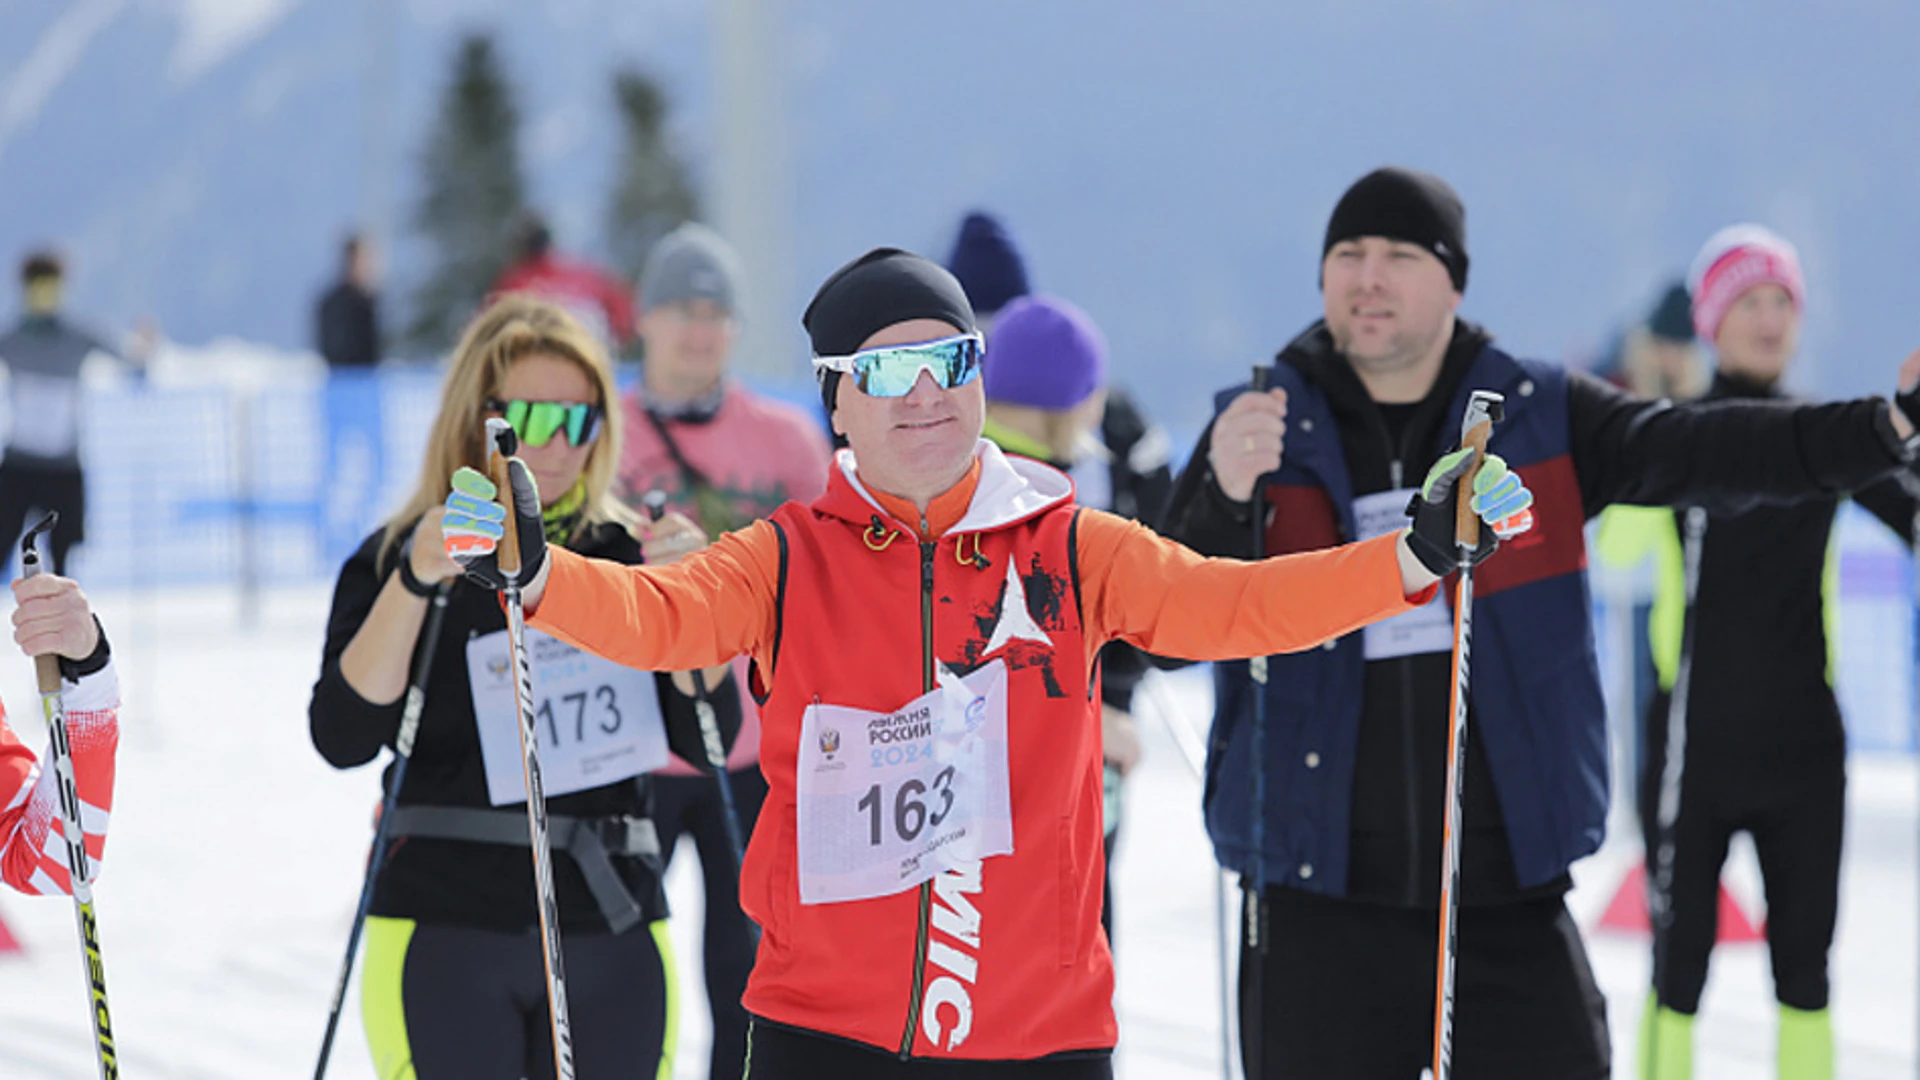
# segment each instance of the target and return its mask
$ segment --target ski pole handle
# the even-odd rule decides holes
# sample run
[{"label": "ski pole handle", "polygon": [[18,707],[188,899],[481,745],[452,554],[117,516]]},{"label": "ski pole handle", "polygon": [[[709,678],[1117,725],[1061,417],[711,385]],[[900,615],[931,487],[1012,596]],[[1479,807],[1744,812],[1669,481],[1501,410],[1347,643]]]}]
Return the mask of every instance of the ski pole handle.
[{"label": "ski pole handle", "polygon": [[1456,542],[1463,550],[1470,551],[1478,547],[1482,523],[1472,505],[1473,485],[1483,463],[1493,423],[1503,417],[1504,395],[1489,391],[1474,391],[1469,400],[1463,425],[1461,447],[1474,450],[1472,462],[1456,483]]},{"label": "ski pole handle", "polygon": [[[1256,479],[1250,502],[1253,511],[1254,527],[1254,553],[1256,558],[1264,558],[1265,526],[1265,485],[1263,476]],[[1270,369],[1269,365],[1256,365],[1251,369],[1250,388],[1253,393],[1264,394],[1269,390]],[[1265,658],[1257,658],[1255,678],[1264,685],[1265,679]]]},{"label": "ski pole handle", "polygon": [[486,420],[487,444],[487,472],[503,501],[507,514],[506,525],[497,550],[497,558],[501,573],[510,579],[518,575],[521,565],[518,535],[518,512],[512,487],[509,459],[517,448],[517,440],[509,423],[502,418],[491,417]]},{"label": "ski pole handle", "polygon": [[[45,572],[35,542],[39,534],[50,530],[58,523],[58,511],[49,511],[45,518],[30,530],[23,542],[21,557],[22,576],[29,579]],[[33,657],[38,691],[42,694],[59,694],[62,690],[62,678],[57,655],[50,653]]]}]

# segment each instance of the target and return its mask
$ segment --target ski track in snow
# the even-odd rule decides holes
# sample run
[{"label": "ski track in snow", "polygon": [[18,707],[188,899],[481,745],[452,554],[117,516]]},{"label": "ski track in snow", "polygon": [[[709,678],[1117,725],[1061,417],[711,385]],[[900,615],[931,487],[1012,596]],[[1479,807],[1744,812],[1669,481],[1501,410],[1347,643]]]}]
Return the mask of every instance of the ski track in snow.
[{"label": "ski track in snow", "polygon": [[[310,1076],[355,898],[379,788],[376,768],[334,772],[309,747],[305,716],[328,598],[325,586],[270,591],[252,627],[239,626],[237,597],[221,589],[102,594],[94,599],[113,641],[126,695],[117,799],[97,902],[115,1027],[126,1074],[141,1080],[267,1080]],[[1199,787],[1154,710],[1156,695],[1142,695],[1140,721],[1147,757],[1130,782],[1115,880],[1121,1040],[1116,1072],[1124,1080],[1218,1080],[1221,1048],[1215,874],[1200,818]],[[1852,763],[1845,888],[1833,975],[1841,1076],[1855,1080],[1906,1078],[1914,1074],[1917,784],[1911,759],[1857,756]],[[0,958],[0,1079],[82,1080],[95,1074],[71,903],[0,894],[0,915],[28,952]],[[1718,949],[1697,1032],[1699,1080],[1771,1075],[1774,1009],[1764,947],[1745,944]],[[684,994],[677,1079],[704,1077],[709,1030],[699,972],[699,877],[685,850],[667,875]],[[1630,1076],[1631,1046],[1648,973],[1645,939],[1589,933],[1590,954],[1609,1001],[1618,1075]],[[1605,850],[1578,866],[1570,905],[1590,929],[1639,851],[1623,818]],[[42,746],[29,663],[10,651],[0,662],[0,697],[26,741]],[[370,1080],[356,987],[350,992],[329,1075],[340,1080]],[[1199,670],[1163,677],[1187,725],[1206,717],[1211,686]],[[1750,845],[1737,841],[1728,883],[1750,912],[1758,914],[1758,879]]]}]

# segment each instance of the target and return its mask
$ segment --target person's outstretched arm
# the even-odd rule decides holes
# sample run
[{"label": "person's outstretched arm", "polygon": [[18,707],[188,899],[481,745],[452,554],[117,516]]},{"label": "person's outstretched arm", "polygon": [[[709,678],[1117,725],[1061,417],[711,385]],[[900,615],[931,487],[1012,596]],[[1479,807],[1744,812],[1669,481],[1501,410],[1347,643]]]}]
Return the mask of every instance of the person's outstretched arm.
[{"label": "person's outstretched arm", "polygon": [[[1099,511],[1082,510],[1077,524],[1076,538],[1090,646],[1119,639],[1156,654],[1192,660],[1223,660],[1303,650],[1426,603],[1437,580],[1413,559],[1412,575],[1402,561],[1412,559],[1401,536],[1389,536],[1309,553],[1274,557],[1256,562],[1204,557],[1135,523]],[[1409,576],[1423,581],[1410,594]]]},{"label": "person's outstretched arm", "polygon": [[682,671],[722,664],[741,654],[760,658],[773,637],[779,562],[778,539],[773,525],[762,520],[668,566],[624,566],[553,548],[546,563],[535,609],[533,588],[528,589],[529,624],[575,646],[627,666],[645,670]]},{"label": "person's outstretched arm", "polygon": [[[1474,461],[1474,451],[1462,448],[1437,460],[1409,507],[1410,528],[1368,541],[1256,561],[1204,557],[1139,526],[1096,511],[1082,511],[1075,531],[1092,646],[1116,637],[1160,655],[1196,660],[1224,660],[1304,650],[1429,601],[1442,574],[1453,571],[1461,554],[1455,542],[1459,483]],[[1471,508],[1483,526],[1471,560],[1477,564],[1496,551],[1495,536],[1510,537],[1531,527],[1533,495],[1497,455],[1486,455],[1472,481]]]}]

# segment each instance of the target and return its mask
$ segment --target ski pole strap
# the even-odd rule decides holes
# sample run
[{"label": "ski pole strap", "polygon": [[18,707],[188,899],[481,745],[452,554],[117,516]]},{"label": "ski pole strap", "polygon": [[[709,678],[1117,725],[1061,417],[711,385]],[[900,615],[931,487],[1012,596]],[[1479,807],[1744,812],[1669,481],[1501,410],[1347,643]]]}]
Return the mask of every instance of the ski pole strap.
[{"label": "ski pole strap", "polygon": [[[641,907],[612,864],[612,855],[650,860],[657,868],[662,849],[654,824],[649,818],[625,816],[586,818],[552,813],[549,817],[549,839],[554,850],[566,852],[578,866],[612,932],[618,935],[639,924],[644,916]],[[531,846],[525,813],[519,811],[458,807],[410,805],[394,807],[389,827],[390,838],[406,836],[523,847]]]}]

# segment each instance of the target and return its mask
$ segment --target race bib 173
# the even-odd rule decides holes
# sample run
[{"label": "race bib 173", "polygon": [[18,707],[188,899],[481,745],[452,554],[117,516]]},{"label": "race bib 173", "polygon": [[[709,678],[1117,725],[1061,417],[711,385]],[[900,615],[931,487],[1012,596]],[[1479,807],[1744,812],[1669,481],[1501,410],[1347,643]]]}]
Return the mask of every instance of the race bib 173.
[{"label": "race bib 173", "polygon": [[[669,756],[654,673],[624,667],[580,650],[532,628],[524,633],[532,672],[534,718],[545,794],[552,797],[621,781],[665,766]],[[497,806],[526,800],[508,633],[504,630],[470,639],[466,648],[470,683],[491,803]]]}]

